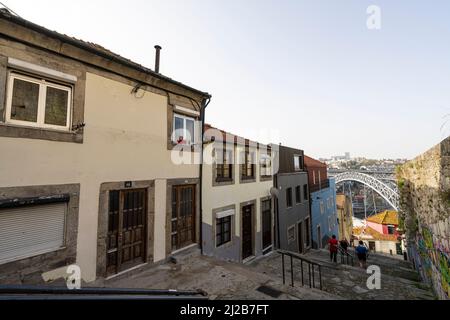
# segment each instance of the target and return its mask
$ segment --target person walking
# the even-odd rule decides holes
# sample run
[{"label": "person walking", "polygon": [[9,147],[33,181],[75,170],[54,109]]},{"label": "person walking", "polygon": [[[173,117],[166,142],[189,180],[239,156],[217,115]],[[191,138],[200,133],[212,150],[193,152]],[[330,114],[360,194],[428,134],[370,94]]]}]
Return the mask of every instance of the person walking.
[{"label": "person walking", "polygon": [[333,262],[337,263],[337,256],[338,246],[338,242],[335,235],[332,235],[332,238],[329,240],[328,245],[329,243],[330,258],[331,262]]},{"label": "person walking", "polygon": [[343,249],[346,254],[348,249],[349,244],[347,240],[345,238],[341,240],[340,243],[341,248]]},{"label": "person walking", "polygon": [[363,240],[362,242],[360,239],[359,244],[356,248],[355,251],[357,255],[359,262],[361,268],[366,268],[367,253],[368,251],[367,247],[365,246]]}]

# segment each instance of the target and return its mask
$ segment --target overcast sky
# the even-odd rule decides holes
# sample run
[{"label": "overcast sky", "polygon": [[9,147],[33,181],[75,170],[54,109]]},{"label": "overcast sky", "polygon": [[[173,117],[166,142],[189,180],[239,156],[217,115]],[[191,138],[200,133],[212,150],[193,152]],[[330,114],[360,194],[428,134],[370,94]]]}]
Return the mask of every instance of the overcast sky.
[{"label": "overcast sky", "polygon": [[[425,151],[450,134],[450,1],[367,1],[363,0],[333,1],[282,1],[243,0],[239,1],[163,0],[159,1],[137,0],[118,1],[106,0],[75,1],[25,0],[0,0],[24,18],[48,28],[98,44],[153,69],[155,44],[161,45],[161,73],[201,90],[211,92],[213,99],[207,111],[207,122],[217,127],[246,137],[303,149],[313,157],[325,157],[349,152],[353,155],[373,158],[411,158]],[[381,30],[369,30],[366,25],[368,5],[377,4],[381,10]]]}]

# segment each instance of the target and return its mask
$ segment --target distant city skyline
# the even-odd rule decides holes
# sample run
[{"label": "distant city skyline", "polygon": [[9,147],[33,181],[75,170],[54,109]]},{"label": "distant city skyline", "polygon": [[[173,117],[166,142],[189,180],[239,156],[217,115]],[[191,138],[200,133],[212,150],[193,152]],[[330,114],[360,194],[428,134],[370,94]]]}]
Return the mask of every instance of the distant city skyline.
[{"label": "distant city skyline", "polygon": [[[127,58],[153,69],[155,44],[161,45],[161,73],[196,88],[210,92],[214,98],[207,110],[207,122],[217,127],[251,139],[267,136],[263,143],[277,143],[301,149],[314,158],[324,158],[345,151],[372,159],[393,158],[412,158],[427,150],[450,134],[450,44],[447,40],[450,36],[450,2],[437,0],[431,5],[424,1],[379,1],[353,0],[344,2],[326,1],[205,1],[153,1],[131,0],[126,3],[114,0],[103,0],[84,2],[60,1],[2,0],[5,4],[26,19],[56,31],[99,44]],[[374,3],[381,9],[381,30],[367,29],[367,8]]]}]

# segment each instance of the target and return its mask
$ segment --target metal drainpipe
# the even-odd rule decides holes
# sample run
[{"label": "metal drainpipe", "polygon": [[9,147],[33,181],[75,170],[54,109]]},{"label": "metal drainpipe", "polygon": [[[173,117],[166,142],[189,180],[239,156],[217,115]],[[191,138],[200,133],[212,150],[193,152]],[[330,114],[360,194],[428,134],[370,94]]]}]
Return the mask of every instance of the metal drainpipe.
[{"label": "metal drainpipe", "polygon": [[202,100],[201,113],[201,144],[200,142],[201,148],[201,149],[199,169],[200,183],[199,181],[200,191],[199,199],[200,205],[200,238],[199,236],[201,254],[203,255],[203,232],[202,227],[203,219],[202,220],[203,213],[202,196],[203,182],[202,184],[203,177],[202,179],[203,171],[203,143],[205,119],[205,111],[211,100],[211,97]]}]

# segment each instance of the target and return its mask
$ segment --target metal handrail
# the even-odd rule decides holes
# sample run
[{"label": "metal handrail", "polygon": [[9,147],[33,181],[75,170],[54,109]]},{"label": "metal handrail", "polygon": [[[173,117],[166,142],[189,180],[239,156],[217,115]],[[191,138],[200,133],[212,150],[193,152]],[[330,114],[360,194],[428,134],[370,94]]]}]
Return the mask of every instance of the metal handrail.
[{"label": "metal handrail", "polygon": [[[341,261],[342,264],[345,264],[354,266],[354,259],[353,255],[351,255],[348,251],[344,250],[341,246],[338,246],[338,252],[340,253]],[[350,260],[350,264],[349,262]]]},{"label": "metal handrail", "polygon": [[177,290],[171,289],[167,290],[149,289],[114,288],[98,288],[90,287],[78,289],[69,289],[65,287],[41,286],[6,285],[0,285],[0,300],[6,296],[18,299],[23,295],[28,299],[41,299],[49,296],[64,300],[64,296],[70,297],[70,299],[116,299],[122,297],[126,299],[158,299],[162,298],[167,299],[198,299],[200,300],[207,299],[207,293],[202,290]]},{"label": "metal handrail", "polygon": [[285,255],[290,257],[291,286],[294,287],[294,264],[293,259],[300,260],[301,274],[302,285],[304,285],[304,272],[303,263],[306,263],[308,267],[308,282],[310,288],[315,288],[315,275],[314,277],[315,267],[319,268],[318,269],[319,277],[319,289],[322,290],[322,276],[321,272],[322,268],[322,265],[316,262],[314,262],[296,253],[288,251],[282,250],[277,250],[278,253],[281,254],[282,262],[282,270],[283,284],[285,284]]}]

